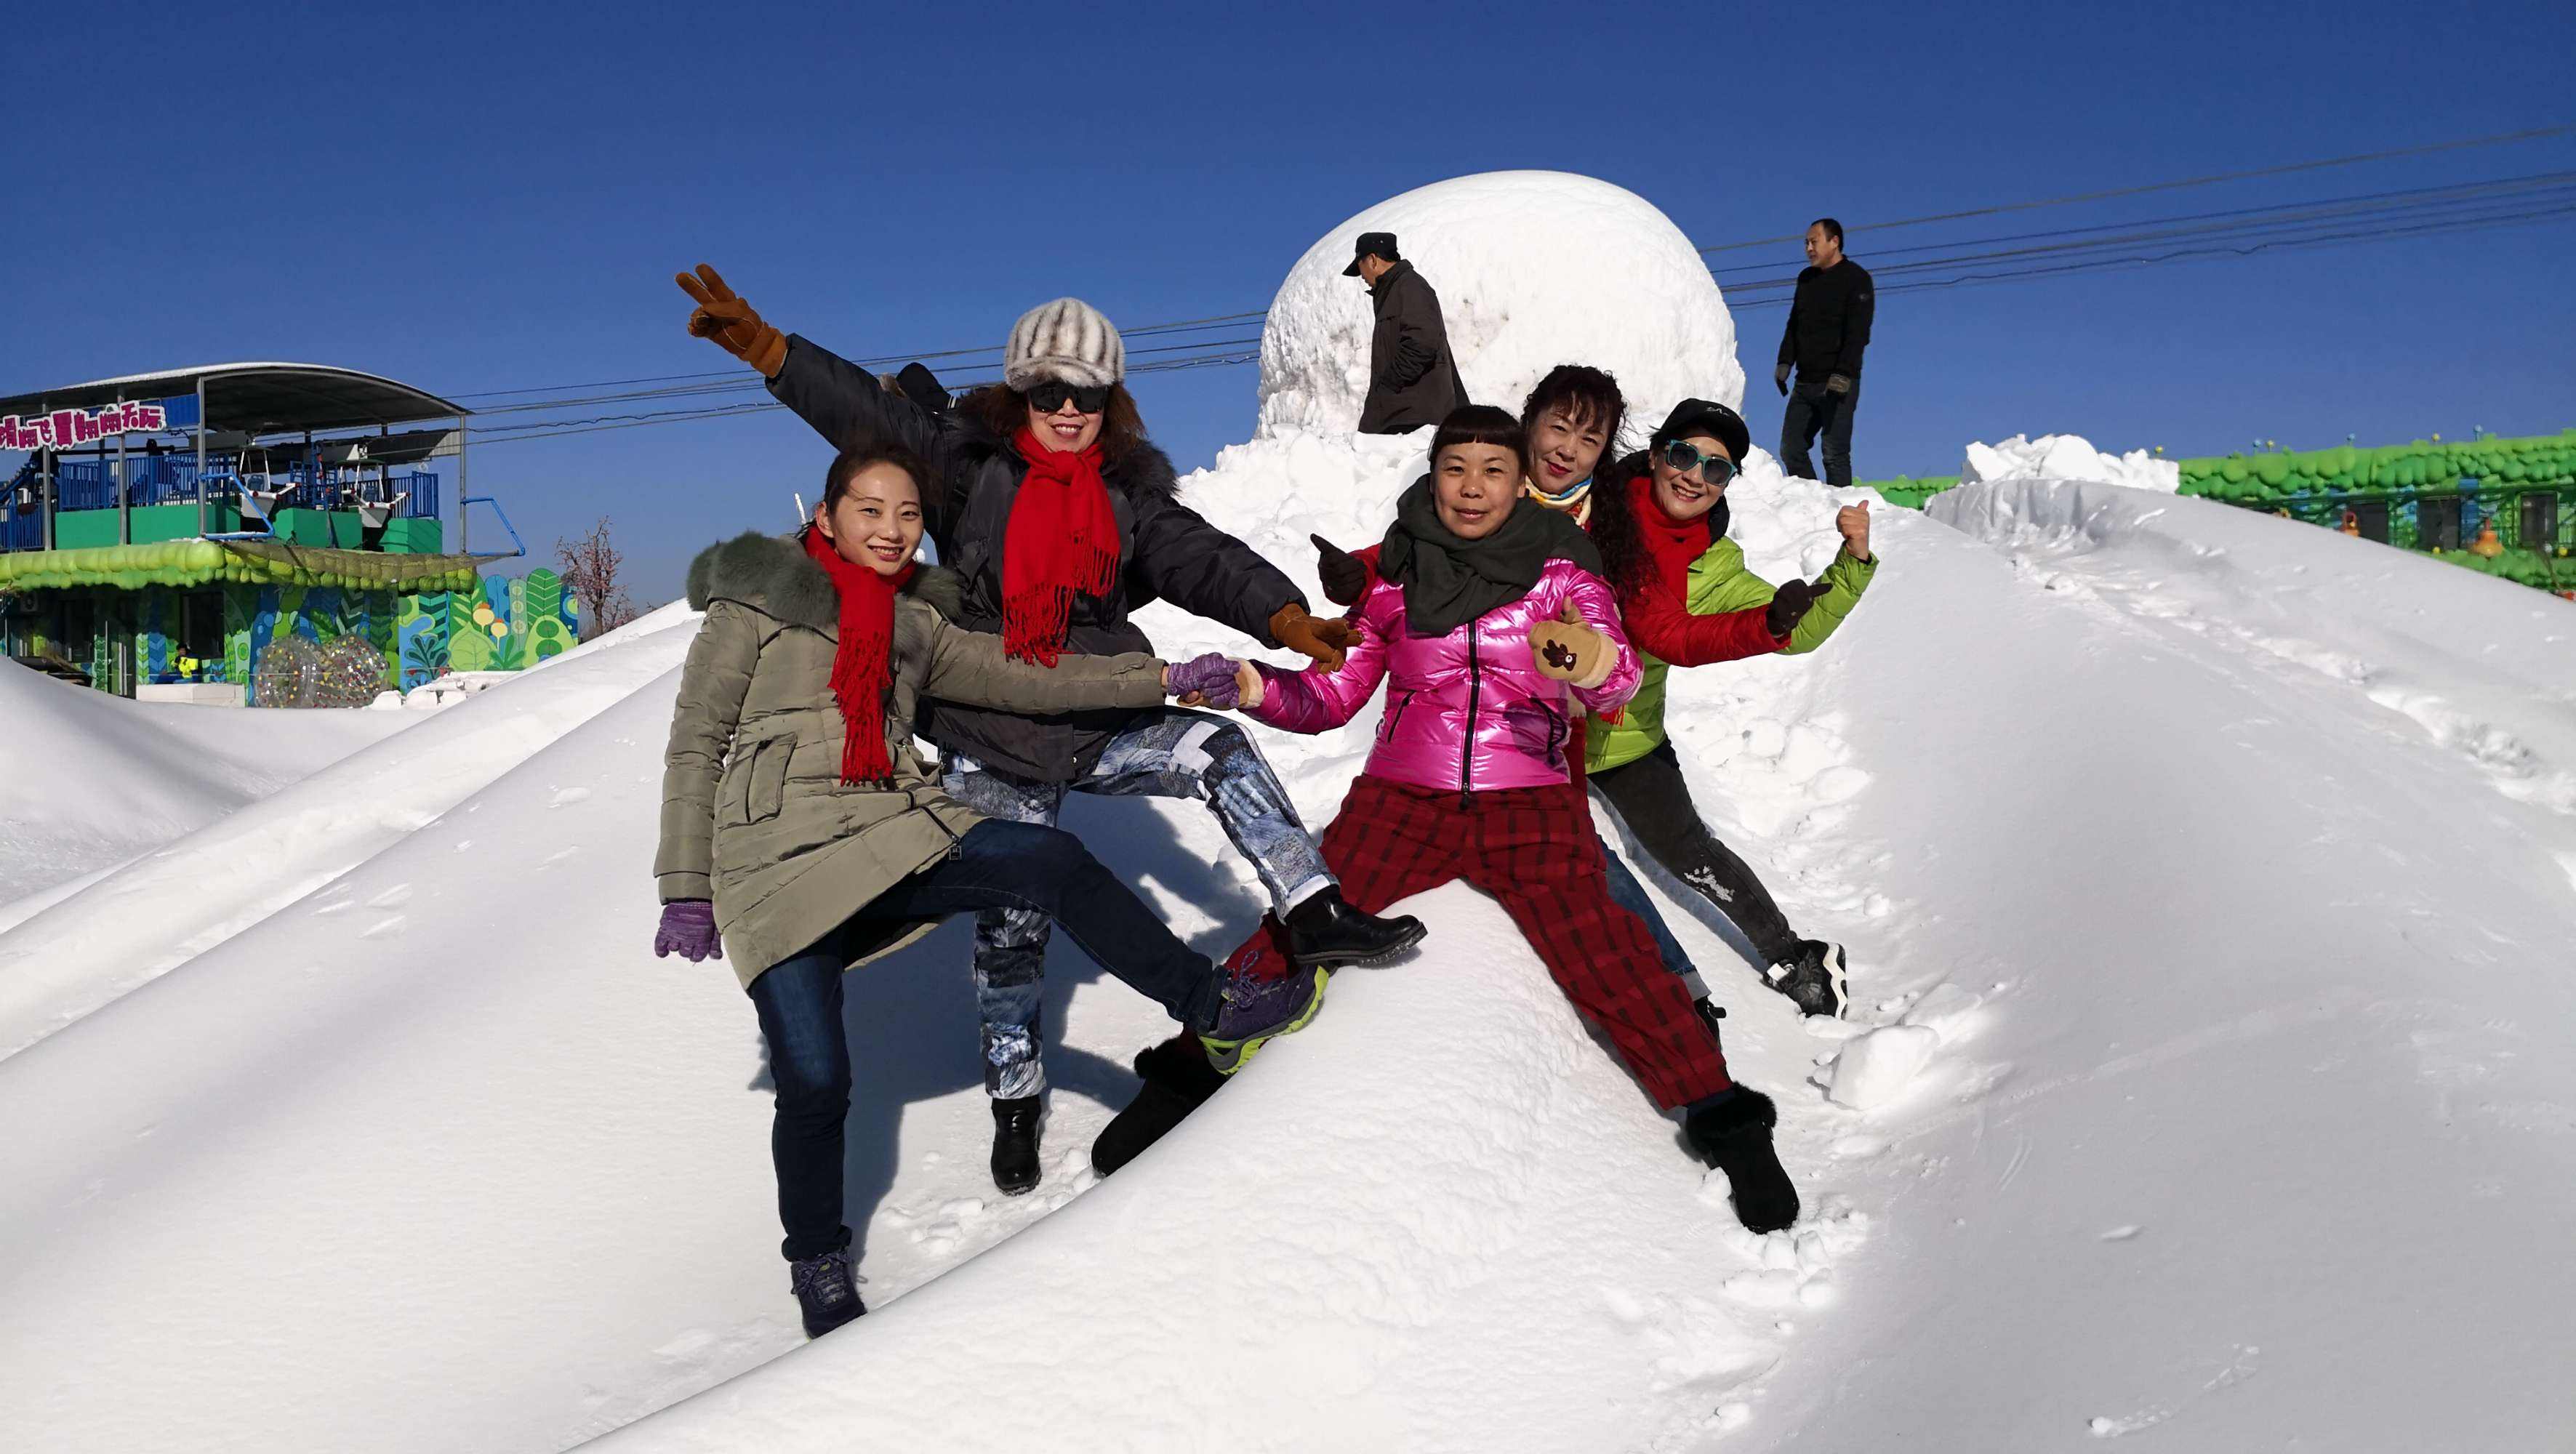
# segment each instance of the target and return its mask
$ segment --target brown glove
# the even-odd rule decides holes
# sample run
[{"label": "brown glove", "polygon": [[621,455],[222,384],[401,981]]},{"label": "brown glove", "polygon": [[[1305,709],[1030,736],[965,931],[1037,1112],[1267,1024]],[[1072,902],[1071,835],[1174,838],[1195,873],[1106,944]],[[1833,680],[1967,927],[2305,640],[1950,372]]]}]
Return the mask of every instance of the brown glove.
[{"label": "brown glove", "polygon": [[1543,676],[1587,690],[1599,686],[1608,677],[1617,660],[1617,648],[1609,638],[1586,623],[1571,600],[1564,607],[1559,620],[1539,623],[1532,628],[1529,637],[1535,666]]},{"label": "brown glove", "polygon": [[774,378],[783,366],[787,346],[785,337],[731,290],[712,266],[701,262],[694,273],[677,273],[674,280],[697,304],[686,325],[692,336],[709,338],[768,378]]},{"label": "brown glove", "polygon": [[1361,637],[1356,627],[1346,620],[1313,618],[1302,605],[1292,603],[1275,612],[1267,624],[1271,634],[1284,646],[1308,657],[1329,671],[1343,666],[1348,650],[1359,643]]}]

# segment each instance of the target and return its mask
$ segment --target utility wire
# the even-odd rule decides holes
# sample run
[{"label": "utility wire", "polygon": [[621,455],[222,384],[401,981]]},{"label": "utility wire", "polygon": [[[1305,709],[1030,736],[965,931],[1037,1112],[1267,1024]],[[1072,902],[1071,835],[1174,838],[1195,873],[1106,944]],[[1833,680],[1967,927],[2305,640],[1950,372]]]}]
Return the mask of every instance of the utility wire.
[{"label": "utility wire", "polygon": [[[2574,123],[2445,142],[2181,179],[2017,203],[2004,204],[1847,227],[1846,232],[1874,231],[2113,199],[2267,177],[2566,135],[2576,132]],[[1803,232],[1702,247],[1703,254],[1800,241]]]}]

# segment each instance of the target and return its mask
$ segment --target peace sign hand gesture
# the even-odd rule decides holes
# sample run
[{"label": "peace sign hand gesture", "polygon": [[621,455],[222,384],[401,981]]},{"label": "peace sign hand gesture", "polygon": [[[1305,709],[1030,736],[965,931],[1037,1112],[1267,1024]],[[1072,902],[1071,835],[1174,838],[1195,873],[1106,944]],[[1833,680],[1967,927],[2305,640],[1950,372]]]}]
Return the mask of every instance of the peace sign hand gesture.
[{"label": "peace sign hand gesture", "polygon": [[693,274],[684,272],[675,275],[676,284],[697,303],[686,324],[692,336],[709,338],[768,378],[774,378],[783,366],[786,350],[785,336],[764,321],[748,302],[736,295],[711,265],[700,263]]}]

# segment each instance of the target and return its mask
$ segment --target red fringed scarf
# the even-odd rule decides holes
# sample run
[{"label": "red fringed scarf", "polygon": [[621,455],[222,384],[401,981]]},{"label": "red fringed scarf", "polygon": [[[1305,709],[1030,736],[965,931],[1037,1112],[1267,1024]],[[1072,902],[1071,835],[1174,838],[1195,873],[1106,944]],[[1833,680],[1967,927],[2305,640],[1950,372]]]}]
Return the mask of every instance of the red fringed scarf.
[{"label": "red fringed scarf", "polygon": [[892,777],[884,717],[884,700],[890,681],[896,595],[915,570],[912,561],[891,578],[843,559],[817,529],[806,532],[806,552],[826,573],[839,597],[838,641],[830,685],[845,722],[841,781],[853,785],[882,782]]},{"label": "red fringed scarf", "polygon": [[1115,513],[1101,473],[1098,445],[1074,453],[1051,451],[1025,426],[1014,441],[1027,466],[1006,527],[1002,576],[1003,643],[1008,656],[1053,667],[1063,650],[1073,601],[1079,595],[1106,597],[1116,586],[1120,564],[1120,545]]},{"label": "red fringed scarf", "polygon": [[1677,599],[1688,599],[1687,571],[1712,545],[1708,516],[1678,522],[1665,511],[1655,493],[1651,476],[1640,476],[1629,483],[1632,512],[1641,540],[1656,568],[1657,580]]}]

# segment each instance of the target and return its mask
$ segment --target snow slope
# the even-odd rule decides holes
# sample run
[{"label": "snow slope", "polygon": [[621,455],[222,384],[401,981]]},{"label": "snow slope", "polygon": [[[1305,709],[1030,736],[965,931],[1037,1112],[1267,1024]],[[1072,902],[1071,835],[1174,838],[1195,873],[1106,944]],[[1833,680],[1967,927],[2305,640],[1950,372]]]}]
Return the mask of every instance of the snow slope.
[{"label": "snow slope", "polygon": [[[0,921],[0,1057],[5,1057],[279,910],[432,820],[461,798],[677,663],[685,652],[696,618],[684,609],[668,608],[455,705],[396,740],[359,752],[248,804],[178,842],[29,902],[34,911],[18,921]],[[324,717],[411,726],[406,713],[278,713],[261,717]]]},{"label": "snow slope", "polygon": [[6,723],[8,769],[0,785],[0,900],[29,895],[133,856],[199,826],[411,724],[377,714],[223,709],[132,702],[0,662],[0,723]]},{"label": "snow slope", "polygon": [[[2576,887],[2563,696],[2576,668],[2562,602],[2296,524],[2104,486],[2021,481],[1963,487],[1937,517],[1882,511],[1873,593],[1825,652],[1677,674],[1671,715],[1700,806],[1806,928],[1850,945],[1861,1003],[1849,1025],[1800,1022],[1706,918],[1655,885],[1721,1000],[1738,1073],[1781,1101],[1783,1152],[1810,1212],[1791,1232],[1751,1238],[1486,901],[1453,885],[1412,902],[1435,934],[1409,963],[1340,976],[1327,1009],[1151,1154],[1094,1188],[1081,1157],[1161,1016],[1061,947],[1051,967],[1054,1093],[1044,1186],[1018,1202],[992,1195],[960,926],[852,979],[852,1200],[872,1316],[803,1346],[776,1253],[757,1030],[727,971],[650,957],[652,834],[672,675],[637,672],[628,693],[412,830],[332,842],[308,867],[340,875],[0,1064],[0,1445],[96,1449],[556,1449],[608,1432],[621,1448],[2064,1449],[2127,1436],[2172,1448],[2549,1449],[2572,1442],[2576,1274],[2554,1251],[2576,1207],[2576,1069],[2549,1049],[2576,1009],[2564,948]],[[1405,444],[1275,429],[1186,483],[1190,501],[1312,583],[1306,530],[1362,540],[1419,462]],[[1259,912],[1249,877],[1196,805],[1078,801],[1067,820],[1203,949],[1228,948]],[[1750,564],[1777,580],[1830,558],[1833,496],[1758,455],[1730,494]],[[1329,816],[1374,727],[1263,741],[1312,824]],[[1146,624],[1170,654],[1241,642],[1159,607]],[[428,718],[399,744],[565,675],[560,667]]]}]

